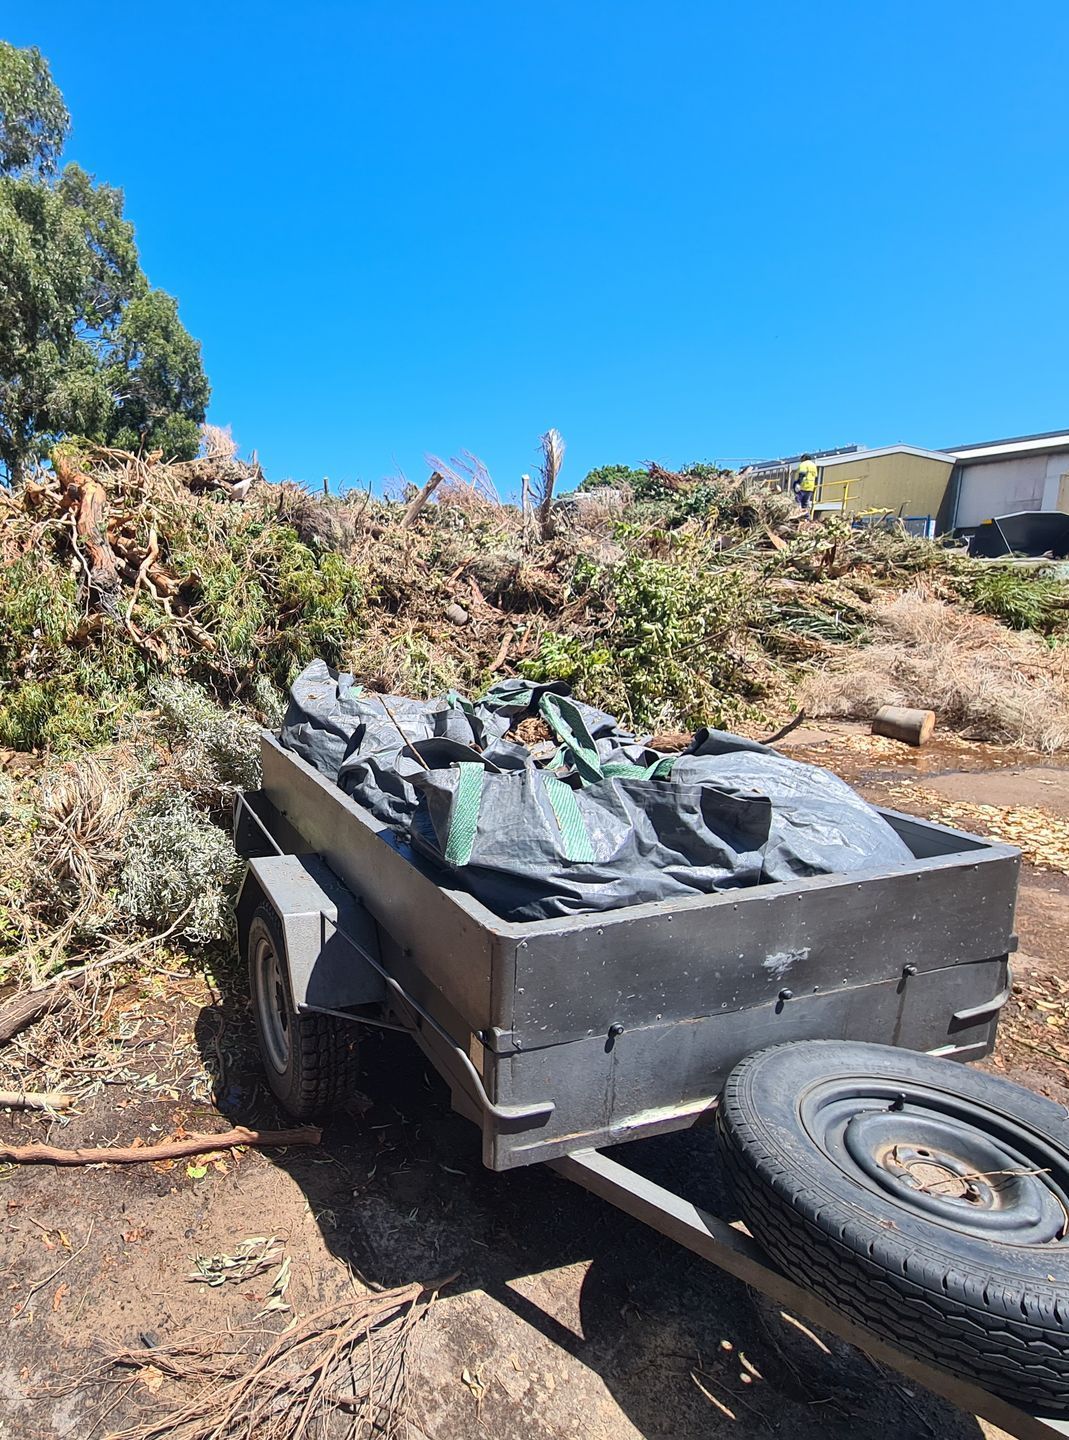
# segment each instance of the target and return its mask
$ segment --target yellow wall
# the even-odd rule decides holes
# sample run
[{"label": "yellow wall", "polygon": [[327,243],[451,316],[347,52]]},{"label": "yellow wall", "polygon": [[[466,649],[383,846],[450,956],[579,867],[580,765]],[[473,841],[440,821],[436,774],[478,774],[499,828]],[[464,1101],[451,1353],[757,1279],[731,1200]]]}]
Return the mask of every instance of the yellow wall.
[{"label": "yellow wall", "polygon": [[953,464],[951,457],[944,462],[902,452],[869,458],[861,457],[841,463],[822,467],[818,500],[826,503],[838,501],[843,496],[843,486],[837,482],[851,480],[846,508],[849,514],[871,508],[887,509],[904,516],[938,515],[945,496]]}]

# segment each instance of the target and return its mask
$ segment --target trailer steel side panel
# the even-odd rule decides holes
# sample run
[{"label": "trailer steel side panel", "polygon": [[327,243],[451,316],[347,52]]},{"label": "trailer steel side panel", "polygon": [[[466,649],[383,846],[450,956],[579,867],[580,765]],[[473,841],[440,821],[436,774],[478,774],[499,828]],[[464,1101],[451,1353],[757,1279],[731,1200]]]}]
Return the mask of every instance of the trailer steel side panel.
[{"label": "trailer steel side panel", "polygon": [[1013,916],[1019,860],[1017,850],[884,811],[918,858],[887,871],[812,878],[590,915],[517,924],[503,921],[404,846],[388,829],[302,760],[265,733],[263,793],[273,809],[275,829],[320,856],[377,923],[380,961],[399,985],[472,1061],[491,1101],[508,1106],[553,1100],[553,1113],[537,1123],[512,1123],[490,1116],[454,1055],[428,1033],[416,1035],[451,1082],[459,1108],[482,1117],[485,1162],[497,1170],[693,1123],[711,1103],[726,1072],[747,1053],[764,1044],[809,1037],[869,1039],[973,1059],[989,1052],[1007,987],[1007,957],[1015,947]]}]

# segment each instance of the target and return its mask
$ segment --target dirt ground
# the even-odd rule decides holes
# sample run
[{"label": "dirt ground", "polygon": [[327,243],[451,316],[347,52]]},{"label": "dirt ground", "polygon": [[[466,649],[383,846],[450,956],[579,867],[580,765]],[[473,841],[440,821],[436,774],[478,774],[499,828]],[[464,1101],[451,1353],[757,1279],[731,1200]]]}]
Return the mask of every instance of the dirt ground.
[{"label": "dirt ground", "polygon": [[[808,1332],[742,1286],[555,1176],[538,1168],[496,1176],[482,1168],[476,1130],[450,1112],[444,1087],[405,1037],[371,1032],[362,1047],[362,1101],[330,1123],[319,1147],[225,1153],[203,1162],[70,1169],[0,1166],[0,1311],[7,1333],[0,1354],[0,1437],[99,1437],[170,1408],[182,1391],[159,1372],[116,1371],[75,1384],[111,1352],[197,1335],[227,1348],[235,1335],[278,1328],[278,1314],[265,1315],[275,1272],[213,1287],[188,1280],[197,1258],[230,1253],[249,1236],[276,1236],[291,1259],[283,1320],[368,1286],[450,1278],[420,1324],[410,1350],[407,1440],[517,1440],[521,1437],[691,1440],[788,1434],[795,1440],[874,1440],[888,1435],[963,1440],[998,1433],[902,1381],[839,1341]],[[1055,855],[1069,814],[1069,771],[1041,758],[944,738],[915,753],[846,724],[790,736],[794,755],[833,767],[878,802],[933,815],[944,805],[986,806],[978,820],[995,831],[1020,807],[1045,818],[1021,884],[1016,990],[990,1067],[1064,1102],[1069,1101],[1065,1001],[1069,983],[1069,874],[1041,867],[1045,834]],[[0,1111],[0,1138],[64,1145],[151,1142],[177,1132],[284,1123],[261,1083],[241,974],[218,977],[190,970],[138,978],[112,995],[95,1050],[69,1077],[80,1103],[63,1119]],[[722,1203],[709,1133],[699,1130],[632,1146],[621,1159],[711,1209]]]}]

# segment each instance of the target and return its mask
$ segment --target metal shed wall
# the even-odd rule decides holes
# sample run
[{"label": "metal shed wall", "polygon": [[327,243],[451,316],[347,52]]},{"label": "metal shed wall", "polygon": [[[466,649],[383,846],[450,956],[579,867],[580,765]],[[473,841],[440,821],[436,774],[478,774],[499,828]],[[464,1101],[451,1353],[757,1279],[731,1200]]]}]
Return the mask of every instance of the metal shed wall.
[{"label": "metal shed wall", "polygon": [[864,452],[821,467],[821,501],[836,501],[844,493],[840,482],[851,479],[859,483],[852,485],[846,512],[851,513],[871,508],[881,508],[905,515],[938,515],[943,504],[954,462],[949,455],[945,461],[903,452],[866,456]]},{"label": "metal shed wall", "polygon": [[1069,510],[1069,450],[1025,454],[994,461],[961,461],[955,524],[960,527],[977,525],[995,516],[1030,510]]}]

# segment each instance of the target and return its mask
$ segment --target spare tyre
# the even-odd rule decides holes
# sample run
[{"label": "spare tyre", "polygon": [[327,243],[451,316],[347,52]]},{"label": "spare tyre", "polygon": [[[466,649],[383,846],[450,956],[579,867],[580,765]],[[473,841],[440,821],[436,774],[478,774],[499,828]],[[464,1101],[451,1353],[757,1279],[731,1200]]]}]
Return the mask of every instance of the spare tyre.
[{"label": "spare tyre", "polygon": [[776,1046],[749,1056],[729,1074],[718,1112],[718,1134],[741,1214],[754,1237],[788,1276],[896,1347],[960,1375],[1028,1410],[1058,1418],[1069,1412],[1069,1111],[1015,1084],[942,1059],[875,1044],[811,1041]]}]

